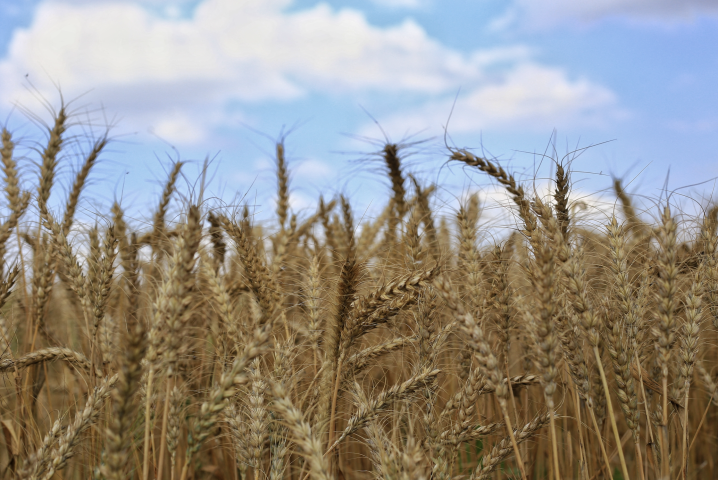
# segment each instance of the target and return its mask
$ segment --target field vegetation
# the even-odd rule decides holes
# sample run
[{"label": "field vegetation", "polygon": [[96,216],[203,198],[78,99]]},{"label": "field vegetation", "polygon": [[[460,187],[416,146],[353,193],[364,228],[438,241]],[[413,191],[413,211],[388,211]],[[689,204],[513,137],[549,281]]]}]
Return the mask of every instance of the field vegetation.
[{"label": "field vegetation", "polygon": [[533,193],[496,162],[459,149],[447,149],[445,160],[473,177],[494,182],[507,191],[516,228],[487,245],[482,234],[482,209],[477,194],[464,196],[457,212],[442,215],[433,203],[438,186],[419,182],[406,167],[402,145],[387,143],[378,154],[390,185],[381,215],[361,222],[347,197],[319,198],[318,211],[298,216],[289,208],[290,174],[282,141],[276,145],[276,215],[271,223],[254,221],[249,205],[214,206],[195,191],[180,191],[181,162],[174,163],[148,223],[131,220],[118,203],[92,219],[75,220],[85,184],[108,143],[107,135],[95,139],[65,199],[57,203],[57,173],[71,138],[72,117],[64,106],[56,111],[34,158],[18,156],[12,133],[3,128],[1,153],[4,199],[0,229],[0,373],[0,477],[27,479],[373,479],[620,479],[717,478],[718,393],[715,376],[718,319],[717,206],[707,203],[696,218],[686,217],[665,197],[651,213],[640,212],[619,180],[615,181],[616,210],[599,226],[581,224],[574,213],[569,165],[554,157],[551,195]]}]

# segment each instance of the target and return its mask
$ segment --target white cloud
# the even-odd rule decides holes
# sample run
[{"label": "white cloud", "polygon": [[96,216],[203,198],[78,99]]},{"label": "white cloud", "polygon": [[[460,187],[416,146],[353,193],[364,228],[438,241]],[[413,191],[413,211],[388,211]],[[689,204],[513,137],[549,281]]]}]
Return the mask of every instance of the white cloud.
[{"label": "white cloud", "polygon": [[529,28],[545,28],[560,24],[586,24],[608,18],[621,18],[633,21],[669,23],[693,21],[697,16],[708,15],[713,16],[718,15],[718,3],[714,0],[597,0],[585,1],[563,0],[515,0],[514,4],[505,14],[494,21],[494,26],[503,29],[513,25],[517,22]]},{"label": "white cloud", "polygon": [[306,195],[299,192],[294,191],[290,192],[289,201],[289,205],[291,209],[292,213],[297,213],[306,210],[314,210],[316,207],[317,199]]},{"label": "white cloud", "polygon": [[[449,124],[449,133],[476,132],[486,128],[505,129],[526,129],[544,131],[557,127],[603,127],[610,121],[623,117],[627,114],[619,106],[615,94],[608,89],[583,78],[573,79],[562,69],[548,67],[524,61],[493,79],[482,83],[457,98]],[[417,109],[411,109],[379,120],[383,127],[390,132],[408,131],[416,132],[428,129],[429,133],[439,133],[449,118],[455,98],[447,98],[428,103]],[[366,133],[372,130],[373,126],[366,126]]]},{"label": "white cloud", "polygon": [[423,6],[427,4],[429,0],[371,0],[371,2],[377,5],[382,7],[397,8],[406,8],[415,9]]},{"label": "white cloud", "polygon": [[325,163],[315,159],[308,159],[310,160],[303,161],[295,166],[289,165],[290,172],[299,177],[305,179],[318,181],[319,180],[325,180],[335,173],[334,169]]},{"label": "white cloud", "polygon": [[308,91],[328,88],[340,91],[369,88],[438,92],[461,81],[481,76],[477,63],[429,38],[423,29],[410,19],[386,29],[371,26],[360,11],[346,9],[335,11],[325,4],[290,13],[283,12],[290,2],[282,0],[206,0],[197,7],[191,19],[160,19],[136,4],[112,2],[79,5],[59,2],[40,3],[30,28],[15,31],[7,57],[0,65],[4,77],[15,83],[27,72],[38,78],[47,75],[71,90],[82,90],[101,85],[111,85],[121,88],[141,84],[159,85],[183,83],[196,88],[219,89],[222,94],[245,100],[294,97]]},{"label": "white cloud", "polygon": [[[200,112],[217,111],[229,101],[254,102],[270,99],[289,100],[314,92],[348,93],[358,91],[440,93],[480,80],[487,65],[513,61],[527,52],[523,48],[509,48],[481,51],[466,55],[441,45],[412,20],[384,28],[371,25],[360,11],[349,9],[336,10],[324,4],[292,12],[285,11],[293,0],[203,0],[188,17],[169,18],[152,10],[157,6],[177,6],[184,2],[151,1],[147,2],[49,0],[38,4],[30,27],[14,30],[6,57],[0,61],[0,101],[30,103],[30,94],[21,87],[26,74],[45,98],[55,98],[56,92],[53,82],[60,86],[67,99],[92,91],[89,101],[100,101],[112,111],[119,111],[134,127],[168,129],[167,119],[179,112],[199,123],[222,120]],[[172,131],[178,132],[178,120],[173,120]],[[190,142],[198,136],[180,137]]]},{"label": "white cloud", "polygon": [[153,133],[162,139],[171,143],[192,144],[196,144],[206,139],[208,135],[205,127],[188,116],[184,114],[180,114],[175,116],[170,116],[163,118],[159,118],[153,129]]},{"label": "white cloud", "polygon": [[0,102],[32,103],[30,93],[21,87],[25,73],[45,98],[56,98],[55,82],[68,99],[91,91],[84,101],[102,103],[108,111],[122,114],[122,124],[142,131],[150,129],[173,144],[184,145],[210,140],[214,127],[236,123],[226,107],[230,102],[255,103],[270,100],[290,101],[309,94],[416,93],[430,99],[426,105],[397,120],[404,128],[439,126],[449,113],[453,94],[462,86],[464,90],[451,127],[462,131],[475,130],[491,125],[559,126],[567,122],[601,123],[617,102],[611,91],[584,79],[571,80],[563,71],[531,63],[532,49],[519,45],[473,51],[465,54],[440,44],[412,19],[387,27],[372,26],[358,9],[335,9],[321,3],[307,9],[287,11],[293,0],[203,0],[188,16],[170,17],[157,13],[156,7],[186,6],[188,2],[163,0],[125,1],[47,0],[38,5],[31,26],[14,31],[6,58],[0,60]]}]

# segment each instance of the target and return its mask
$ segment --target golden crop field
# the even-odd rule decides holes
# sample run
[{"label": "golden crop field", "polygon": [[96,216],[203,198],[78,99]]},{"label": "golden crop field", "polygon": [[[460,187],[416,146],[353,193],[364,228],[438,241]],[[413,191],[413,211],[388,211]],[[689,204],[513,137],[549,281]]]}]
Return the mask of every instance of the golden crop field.
[{"label": "golden crop field", "polygon": [[2,130],[3,213],[0,228],[0,324],[2,388],[0,392],[0,475],[4,478],[37,479],[407,479],[619,479],[717,478],[718,389],[715,378],[718,318],[717,205],[706,204],[702,214],[691,219],[664,198],[655,222],[639,211],[618,180],[613,184],[618,208],[599,228],[581,224],[574,214],[569,165],[555,157],[551,196],[539,196],[496,162],[448,147],[443,158],[476,178],[488,179],[507,190],[518,227],[490,244],[480,242],[482,209],[477,194],[469,196],[452,216],[438,212],[433,201],[438,186],[420,183],[405,164],[402,145],[387,143],[379,153],[389,183],[380,216],[361,223],[346,196],[320,199],[318,211],[298,218],[289,208],[290,172],[281,142],[276,145],[276,201],[273,223],[257,223],[246,206],[212,207],[188,191],[177,201],[182,162],[173,163],[161,197],[144,209],[154,212],[150,223],[132,223],[118,203],[89,222],[75,220],[82,191],[109,138],[97,138],[59,211],[49,206],[58,199],[57,176],[71,118],[64,107],[57,110],[35,159],[17,156],[12,131]]}]

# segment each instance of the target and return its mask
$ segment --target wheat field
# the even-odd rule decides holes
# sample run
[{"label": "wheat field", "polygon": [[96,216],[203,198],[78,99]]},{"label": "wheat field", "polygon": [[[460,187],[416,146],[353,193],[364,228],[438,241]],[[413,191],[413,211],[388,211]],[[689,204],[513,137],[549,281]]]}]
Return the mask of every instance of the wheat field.
[{"label": "wheat field", "polygon": [[102,135],[94,142],[65,199],[57,203],[57,175],[72,119],[63,106],[55,114],[35,159],[18,156],[12,132],[2,130],[4,203],[0,233],[1,440],[0,476],[23,479],[400,479],[620,479],[717,478],[718,414],[716,331],[718,324],[717,206],[706,204],[701,215],[690,219],[664,199],[655,218],[640,213],[618,179],[613,184],[617,209],[602,225],[582,225],[574,214],[569,167],[556,158],[551,195],[533,194],[497,163],[465,151],[448,148],[444,159],[474,177],[488,179],[506,190],[517,228],[488,245],[482,241],[480,197],[471,194],[452,215],[440,214],[433,201],[437,186],[419,182],[405,166],[403,145],[387,143],[378,154],[390,184],[380,216],[359,223],[348,197],[320,198],[317,212],[297,218],[289,206],[290,176],[282,141],[276,144],[277,199],[272,223],[255,221],[248,206],[213,207],[185,192],[177,199],[182,162],[172,164],[162,195],[145,210],[154,212],[150,222],[132,222],[118,203],[89,222],[75,220],[83,189],[109,138]]}]

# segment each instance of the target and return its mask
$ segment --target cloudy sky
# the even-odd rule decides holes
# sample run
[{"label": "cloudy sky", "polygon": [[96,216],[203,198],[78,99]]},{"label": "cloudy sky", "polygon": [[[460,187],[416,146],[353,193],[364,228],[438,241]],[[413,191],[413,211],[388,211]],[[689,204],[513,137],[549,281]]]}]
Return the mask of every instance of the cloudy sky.
[{"label": "cloudy sky", "polygon": [[[59,91],[78,113],[74,153],[83,152],[82,140],[111,122],[114,141],[95,174],[90,205],[105,205],[117,198],[136,209],[159,191],[171,159],[188,160],[185,191],[196,185],[203,158],[211,158],[209,193],[230,203],[237,192],[268,208],[273,189],[272,142],[285,133],[292,178],[292,201],[297,212],[312,207],[318,194],[348,193],[364,205],[386,198],[387,185],[373,156],[386,136],[393,142],[423,141],[411,149],[410,167],[423,181],[439,183],[447,192],[476,188],[491,182],[456,167],[446,166],[445,143],[479,150],[527,178],[550,174],[550,162],[540,160],[553,138],[558,157],[577,148],[590,147],[573,161],[578,190],[595,193],[609,186],[612,174],[633,182],[630,188],[656,198],[666,181],[670,190],[718,177],[718,4],[713,0],[513,0],[509,1],[367,0],[341,1],[287,0],[0,0],[0,121],[12,128],[29,148],[40,132],[27,113],[49,119],[42,101],[59,106]],[[677,191],[696,197],[714,188],[711,183]],[[72,154],[66,160],[66,178],[81,160]],[[35,174],[29,162],[24,172],[28,180]]]}]

